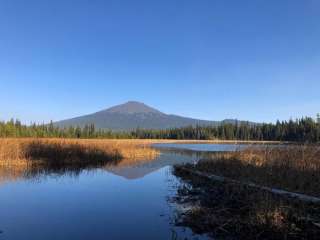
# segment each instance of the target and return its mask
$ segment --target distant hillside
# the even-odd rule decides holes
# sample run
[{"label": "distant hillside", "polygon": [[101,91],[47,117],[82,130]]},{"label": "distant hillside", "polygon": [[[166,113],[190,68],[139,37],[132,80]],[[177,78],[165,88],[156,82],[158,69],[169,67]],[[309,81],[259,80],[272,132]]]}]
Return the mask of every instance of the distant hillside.
[{"label": "distant hillside", "polygon": [[[158,110],[139,102],[130,101],[124,104],[116,106],[91,114],[57,122],[54,125],[61,127],[76,126],[83,127],[87,124],[94,124],[96,128],[100,129],[123,130],[132,130],[137,128],[148,129],[164,129],[180,127],[200,125],[202,126],[211,125],[218,125],[222,123],[218,121],[210,121],[188,118],[180,116],[167,114],[163,113]],[[235,122],[235,120],[225,120],[228,122]]]}]

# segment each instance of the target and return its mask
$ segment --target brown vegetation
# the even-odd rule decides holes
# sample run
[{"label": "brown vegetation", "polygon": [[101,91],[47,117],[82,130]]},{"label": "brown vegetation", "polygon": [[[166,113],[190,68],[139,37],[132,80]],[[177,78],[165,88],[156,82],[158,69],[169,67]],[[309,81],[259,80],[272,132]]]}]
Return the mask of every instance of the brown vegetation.
[{"label": "brown vegetation", "polygon": [[[279,195],[264,188],[257,188],[250,185],[241,183],[253,183],[264,186],[302,193],[318,197],[320,196],[320,149],[318,145],[292,145],[288,146],[269,146],[264,147],[254,146],[241,151],[213,153],[202,155],[203,159],[194,165],[176,166],[173,173],[183,180],[175,201],[179,204],[188,205],[187,210],[178,215],[177,224],[191,227],[196,233],[209,233],[216,239],[222,238],[251,239],[318,239],[320,232],[320,205],[295,198],[289,198],[285,195]],[[221,181],[213,181],[219,179],[230,179]],[[217,178],[207,178],[213,175]]]},{"label": "brown vegetation", "polygon": [[33,175],[40,172],[64,173],[68,171],[78,172],[84,169],[94,168],[118,164],[123,161],[128,162],[138,162],[147,159],[154,159],[160,152],[150,147],[149,141],[115,140],[84,140],[62,139],[0,139],[0,174],[2,174],[2,178],[8,178],[9,174],[13,179],[23,175]]},{"label": "brown vegetation", "polygon": [[225,153],[215,153],[208,155],[195,166],[188,166],[196,170],[245,182],[250,182],[264,186],[286,190],[294,192],[307,194],[320,197],[320,146],[316,145],[289,145],[291,146],[253,147],[240,151]]}]

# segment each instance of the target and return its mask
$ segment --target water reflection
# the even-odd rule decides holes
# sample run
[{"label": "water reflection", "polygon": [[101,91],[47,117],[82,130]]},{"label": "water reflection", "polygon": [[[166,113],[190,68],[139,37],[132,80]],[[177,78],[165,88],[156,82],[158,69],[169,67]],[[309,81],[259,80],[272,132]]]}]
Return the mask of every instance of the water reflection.
[{"label": "water reflection", "polygon": [[126,159],[110,164],[78,164],[41,166],[31,165],[27,167],[0,168],[0,182],[7,182],[0,187],[1,202],[0,207],[0,232],[0,240],[33,239],[33,240],[42,239],[132,239],[207,239],[206,235],[195,235],[190,228],[175,225],[176,211],[177,205],[170,201],[176,194],[181,182],[172,173],[170,166],[187,163],[195,163],[205,155],[214,153],[167,148],[161,148],[161,154],[154,158],[142,159]]},{"label": "water reflection", "polygon": [[0,235],[0,239],[12,240],[21,239],[46,240],[61,239],[149,239],[202,239],[202,237],[194,236],[190,228],[178,227],[173,224],[174,217],[173,212],[174,205],[168,204],[167,199],[175,193],[176,179],[171,173],[171,167],[165,167],[133,181],[109,173],[103,169],[92,171],[82,171],[75,179],[67,175],[57,178],[47,175],[44,181],[18,181],[3,185],[0,189],[1,202],[0,209],[0,230],[4,232]]},{"label": "water reflection", "polygon": [[46,162],[45,164],[31,163],[19,166],[4,166],[0,168],[0,182],[14,181],[35,178],[39,180],[48,176],[62,177],[64,176],[77,177],[84,171],[92,171],[97,169],[101,169],[126,179],[140,179],[166,166],[171,166],[179,164],[194,163],[208,154],[213,154],[209,152],[194,151],[186,149],[181,149],[162,147],[160,155],[156,155],[152,158],[141,159],[139,158],[135,159],[129,158],[121,159],[117,159],[114,161],[78,161],[72,162],[56,161],[58,162],[50,161]]},{"label": "water reflection", "polygon": [[[29,179],[36,178],[40,179],[45,176],[52,175],[56,177],[68,175],[73,177],[77,177],[84,171],[90,171],[98,169],[103,169],[113,174],[129,179],[137,179],[142,178],[166,166],[170,166],[187,163],[194,163],[202,158],[207,158],[211,155],[227,151],[234,151],[246,148],[253,145],[239,144],[155,144],[153,147],[161,151],[161,155],[153,155],[147,158],[126,158],[122,159],[118,157],[106,155],[97,149],[93,149],[89,153],[81,151],[81,149],[66,149],[69,151],[59,151],[60,155],[56,157],[56,152],[52,153],[52,149],[44,149],[45,146],[39,148],[39,146],[30,148],[29,154],[35,158],[43,158],[55,156],[54,160],[40,162],[36,160],[31,163],[13,166],[4,166],[0,167],[0,184],[7,181],[15,181],[21,179]],[[77,157],[75,161],[66,160],[70,151],[75,152]]]},{"label": "water reflection", "polygon": [[204,143],[206,144],[196,143],[191,144],[189,143],[184,144],[178,143],[173,143],[171,144],[154,144],[155,147],[161,149],[169,149],[181,151],[200,152],[224,152],[235,151],[244,149],[248,147],[255,146],[251,144],[214,144]]},{"label": "water reflection", "polygon": [[62,176],[76,177],[80,175],[84,171],[90,171],[117,164],[117,162],[115,161],[108,163],[96,161],[97,162],[82,162],[80,161],[75,163],[51,164],[42,164],[30,163],[25,165],[17,166],[2,166],[0,169],[0,183],[4,183],[4,182],[21,180],[26,179],[39,179],[44,178],[47,176],[64,177]]},{"label": "water reflection", "polygon": [[115,165],[110,165],[105,168],[107,171],[119,176],[123,177],[126,179],[139,179],[144,177],[158,170],[164,168],[162,167],[177,165],[175,164],[193,163],[199,160],[201,154],[197,153],[191,153],[188,151],[183,152],[172,150],[167,150],[163,149],[160,155],[153,159],[147,159],[143,161],[136,163],[125,164],[126,160],[122,160],[124,161],[119,164]]}]

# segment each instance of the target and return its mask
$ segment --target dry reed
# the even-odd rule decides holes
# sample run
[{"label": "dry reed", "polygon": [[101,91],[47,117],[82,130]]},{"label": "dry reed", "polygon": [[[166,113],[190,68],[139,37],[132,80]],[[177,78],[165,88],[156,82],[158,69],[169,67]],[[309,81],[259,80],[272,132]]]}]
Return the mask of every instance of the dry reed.
[{"label": "dry reed", "polygon": [[202,160],[196,166],[188,166],[197,170],[241,181],[250,182],[273,188],[277,188],[294,192],[307,194],[320,197],[320,146],[316,145],[291,145],[289,146],[257,147],[251,147],[241,151],[222,153],[214,153]]},{"label": "dry reed", "polygon": [[0,178],[15,179],[26,174],[34,174],[45,171],[45,172],[64,173],[67,171],[78,171],[82,169],[101,167],[108,165],[120,164],[121,162],[134,163],[148,159],[154,159],[159,153],[156,149],[150,148],[150,141],[126,140],[94,140],[60,139],[0,139],[0,174]]}]

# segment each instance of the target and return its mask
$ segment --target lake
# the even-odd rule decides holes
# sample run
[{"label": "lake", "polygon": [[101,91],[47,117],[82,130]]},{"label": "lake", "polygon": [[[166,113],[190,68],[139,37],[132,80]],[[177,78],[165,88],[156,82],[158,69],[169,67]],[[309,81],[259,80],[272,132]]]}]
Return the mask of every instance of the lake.
[{"label": "lake", "polygon": [[75,171],[60,173],[22,174],[3,172],[0,178],[0,240],[31,239],[35,240],[66,239],[207,239],[207,236],[200,236],[193,233],[190,229],[175,226],[174,221],[178,207],[170,199],[176,195],[177,187],[180,183],[170,170],[174,164],[192,163],[198,161],[202,151],[233,151],[245,145],[208,144],[162,144],[154,146],[160,149],[161,154],[155,159],[134,165],[113,166],[92,170],[81,169]]}]

